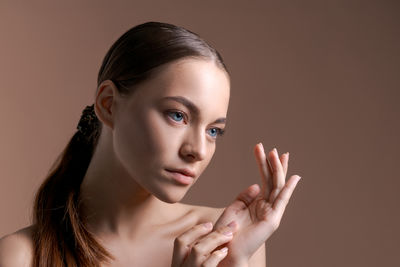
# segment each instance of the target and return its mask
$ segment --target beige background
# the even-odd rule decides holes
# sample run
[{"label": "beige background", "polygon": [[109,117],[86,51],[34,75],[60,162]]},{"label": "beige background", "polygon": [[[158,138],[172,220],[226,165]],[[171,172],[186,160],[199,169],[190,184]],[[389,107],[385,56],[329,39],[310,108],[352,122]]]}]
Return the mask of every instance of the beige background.
[{"label": "beige background", "polygon": [[400,266],[398,254],[400,233],[399,196],[399,128],[400,6],[398,1],[154,1],[7,1],[0,0],[0,120],[1,124],[0,155],[0,236],[29,224],[33,195],[53,162],[74,132],[82,109],[93,102],[97,71],[107,50],[120,35],[134,25],[151,20],[169,22],[183,26],[201,35],[221,52],[231,72],[233,83],[226,135],[219,141],[216,155],[206,172],[184,200],[188,203],[225,207],[244,187],[260,180],[252,152],[254,145],[261,140],[269,150],[276,146],[281,153],[289,151],[291,156],[289,175],[298,174],[303,177],[288,207],[279,229],[267,242],[268,266],[364,266]]}]

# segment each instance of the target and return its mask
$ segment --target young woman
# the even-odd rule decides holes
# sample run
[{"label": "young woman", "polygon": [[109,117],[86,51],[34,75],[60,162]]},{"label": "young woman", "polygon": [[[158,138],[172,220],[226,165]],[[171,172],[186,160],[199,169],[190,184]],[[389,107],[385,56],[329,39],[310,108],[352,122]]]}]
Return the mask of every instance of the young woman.
[{"label": "young woman", "polygon": [[112,46],[104,58],[98,77],[98,86],[93,104],[84,110],[76,132],[37,193],[33,213],[34,221],[32,225],[2,238],[0,242],[0,266],[174,266],[265,266],[265,242],[277,228],[290,197],[300,177],[295,174],[285,183],[289,157],[288,152],[279,156],[275,148],[265,154],[261,144],[257,144],[254,149],[262,181],[261,188],[256,184],[244,190],[230,206],[224,209],[187,205],[179,203],[188,190],[196,181],[208,165],[215,151],[217,137],[223,134],[230,95],[230,81],[228,72],[219,53],[197,35],[185,29],[166,23],[149,22],[134,27],[121,36]]}]

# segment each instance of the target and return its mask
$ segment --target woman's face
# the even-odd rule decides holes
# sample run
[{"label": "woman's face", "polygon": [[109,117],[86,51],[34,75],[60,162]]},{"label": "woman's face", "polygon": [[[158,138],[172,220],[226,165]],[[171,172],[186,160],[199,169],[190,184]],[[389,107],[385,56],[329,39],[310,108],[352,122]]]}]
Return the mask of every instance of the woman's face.
[{"label": "woman's face", "polygon": [[[189,188],[203,172],[209,163],[215,151],[217,139],[224,128],[228,108],[230,92],[230,83],[227,73],[211,61],[196,59],[184,59],[166,65],[152,78],[139,85],[130,97],[118,98],[118,106],[113,129],[113,141],[115,153],[119,161],[134,180],[143,188],[161,200],[170,203],[177,202],[181,200]],[[184,170],[190,172],[193,177],[189,175],[181,175]]]}]

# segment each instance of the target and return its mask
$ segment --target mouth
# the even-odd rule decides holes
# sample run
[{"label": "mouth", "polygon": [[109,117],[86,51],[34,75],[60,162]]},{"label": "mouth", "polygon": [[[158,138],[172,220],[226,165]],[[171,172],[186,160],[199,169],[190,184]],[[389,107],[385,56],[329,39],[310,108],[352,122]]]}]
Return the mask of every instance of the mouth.
[{"label": "mouth", "polygon": [[180,184],[184,185],[188,185],[193,183],[194,181],[194,177],[195,177],[194,173],[188,170],[180,169],[165,169],[169,174],[171,178],[172,178],[177,182]]}]

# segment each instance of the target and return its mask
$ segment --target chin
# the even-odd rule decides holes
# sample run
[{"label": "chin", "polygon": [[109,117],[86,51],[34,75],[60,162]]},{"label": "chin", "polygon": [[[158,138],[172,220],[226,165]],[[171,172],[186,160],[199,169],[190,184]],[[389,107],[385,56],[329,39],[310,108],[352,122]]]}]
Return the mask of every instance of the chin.
[{"label": "chin", "polygon": [[156,197],[160,200],[167,203],[172,204],[176,203],[181,201],[185,195],[186,191],[185,193],[181,192],[174,192],[168,191],[170,192],[164,191],[163,192],[159,192],[159,194],[154,194],[155,198]]}]

